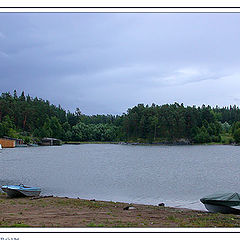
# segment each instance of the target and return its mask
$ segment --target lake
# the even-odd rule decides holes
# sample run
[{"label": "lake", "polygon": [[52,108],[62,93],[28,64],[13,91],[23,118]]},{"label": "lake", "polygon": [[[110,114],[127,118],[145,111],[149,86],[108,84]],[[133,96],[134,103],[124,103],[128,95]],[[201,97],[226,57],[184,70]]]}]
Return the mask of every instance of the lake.
[{"label": "lake", "polygon": [[0,185],[7,184],[22,184],[41,187],[43,195],[63,196],[77,198],[115,201],[133,203],[151,204],[156,205],[162,202],[167,206],[205,210],[204,206],[200,203],[199,199],[203,196],[217,192],[240,192],[240,173],[240,147],[224,145],[216,145],[210,146],[206,145],[186,146],[141,146],[110,144],[82,144],[78,145],[68,145],[48,147],[34,147],[7,149],[3,149],[0,153]]}]

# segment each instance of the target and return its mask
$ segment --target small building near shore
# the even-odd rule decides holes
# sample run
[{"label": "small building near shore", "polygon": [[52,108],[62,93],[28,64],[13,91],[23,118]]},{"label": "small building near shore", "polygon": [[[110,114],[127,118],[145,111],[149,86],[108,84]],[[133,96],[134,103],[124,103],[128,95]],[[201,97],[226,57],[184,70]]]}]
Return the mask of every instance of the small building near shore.
[{"label": "small building near shore", "polygon": [[23,140],[21,139],[12,138],[5,136],[2,138],[0,138],[0,143],[2,146],[2,148],[12,148],[16,147],[24,145],[23,144]]},{"label": "small building near shore", "polygon": [[43,138],[40,144],[40,145],[45,146],[58,146],[62,145],[62,141],[60,139],[50,138]]},{"label": "small building near shore", "polygon": [[4,148],[14,148],[15,146],[15,142],[16,141],[7,139],[1,138],[0,139],[0,143],[3,149]]},{"label": "small building near shore", "polygon": [[18,145],[23,145],[24,143],[23,139],[12,138],[10,137],[4,136],[3,139],[13,141],[15,141],[15,147],[20,146]]}]

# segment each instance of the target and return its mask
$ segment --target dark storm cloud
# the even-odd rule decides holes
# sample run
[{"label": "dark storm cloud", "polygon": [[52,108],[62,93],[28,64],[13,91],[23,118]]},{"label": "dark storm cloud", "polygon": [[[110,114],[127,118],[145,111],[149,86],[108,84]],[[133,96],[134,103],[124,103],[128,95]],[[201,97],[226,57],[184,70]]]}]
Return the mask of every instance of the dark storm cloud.
[{"label": "dark storm cloud", "polygon": [[2,92],[17,90],[19,94],[23,90],[30,95],[48,99],[55,104],[60,103],[63,107],[72,111],[78,106],[85,114],[109,113],[120,114],[138,103],[150,104],[154,102],[158,104],[171,103],[175,101],[190,105],[203,103],[223,105],[234,104],[240,97],[237,91],[233,90],[238,88],[240,47],[238,47],[240,40],[240,30],[238,26],[240,14],[226,13],[205,14],[201,13],[188,14],[138,13],[0,13],[0,75]]}]

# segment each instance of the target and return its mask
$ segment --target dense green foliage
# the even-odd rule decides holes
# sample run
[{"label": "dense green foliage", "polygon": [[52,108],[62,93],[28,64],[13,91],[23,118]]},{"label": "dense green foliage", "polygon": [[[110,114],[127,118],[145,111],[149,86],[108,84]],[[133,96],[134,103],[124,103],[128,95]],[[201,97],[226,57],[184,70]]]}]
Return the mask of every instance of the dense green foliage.
[{"label": "dense green foliage", "polygon": [[7,136],[17,138],[22,138],[26,141],[29,141],[29,137],[35,137],[36,139],[40,139],[44,137],[53,137],[68,141],[72,140],[75,141],[111,141],[118,140],[119,132],[119,125],[118,116],[106,115],[99,115],[89,116],[81,114],[80,110],[77,108],[75,113],[67,112],[59,106],[57,107],[49,103],[49,101],[36,98],[32,99],[29,95],[26,98],[24,92],[18,97],[15,90],[13,96],[9,93],[2,93],[0,100],[0,137]]},{"label": "dense green foliage", "polygon": [[197,143],[217,142],[221,141],[220,134],[222,130],[221,122],[219,121],[215,112],[210,106],[194,107],[185,107],[176,103],[170,105],[168,104],[160,106],[153,104],[151,107],[141,104],[131,109],[129,109],[123,120],[123,125],[124,131],[127,135],[127,139],[131,138],[138,139],[147,139],[151,142],[157,140],[171,142],[182,139]]},{"label": "dense green foliage", "polygon": [[51,104],[46,100],[31,97],[23,92],[18,96],[15,90],[12,96],[10,93],[3,93],[0,97],[0,137],[6,136],[18,138],[22,138],[27,142],[34,138],[39,139],[46,137],[52,137],[61,139],[67,141],[121,141],[152,142],[177,142],[182,141],[194,143],[222,142],[227,143],[235,142],[240,144],[240,110],[237,106],[233,106],[221,108],[217,107],[213,108],[209,106],[195,107],[185,106],[177,103],[158,106],[154,104],[150,106],[141,104],[127,110],[127,113],[120,116],[106,115],[95,115],[89,116],[82,114],[79,108],[73,113]]}]

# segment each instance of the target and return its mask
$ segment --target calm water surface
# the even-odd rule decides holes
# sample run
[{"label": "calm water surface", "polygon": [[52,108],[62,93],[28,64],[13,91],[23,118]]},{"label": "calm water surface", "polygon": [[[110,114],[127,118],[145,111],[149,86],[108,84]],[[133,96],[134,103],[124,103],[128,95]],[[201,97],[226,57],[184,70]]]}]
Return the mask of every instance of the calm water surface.
[{"label": "calm water surface", "polygon": [[217,192],[240,192],[240,147],[232,146],[140,146],[105,144],[83,144],[79,145],[65,145],[58,147],[35,147],[8,149],[3,149],[0,154],[0,185],[7,184],[22,184],[33,186],[41,186],[43,195],[48,195],[74,197],[89,199],[119,201],[134,203],[157,204],[163,202],[168,206],[181,207],[204,210],[204,206],[199,201],[200,197]]}]

